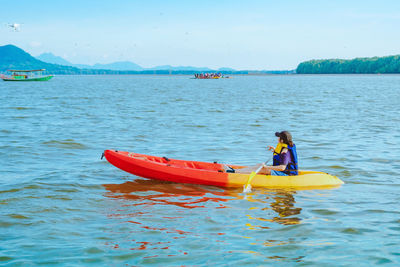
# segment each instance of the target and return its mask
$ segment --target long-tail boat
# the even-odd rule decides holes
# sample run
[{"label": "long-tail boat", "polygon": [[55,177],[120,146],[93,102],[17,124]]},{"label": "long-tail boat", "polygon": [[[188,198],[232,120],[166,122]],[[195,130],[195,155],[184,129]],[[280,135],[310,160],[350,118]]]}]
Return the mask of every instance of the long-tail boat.
[{"label": "long-tail boat", "polygon": [[8,72],[11,72],[11,76],[7,76],[3,75],[0,77],[5,81],[47,81],[54,77],[52,76],[54,75],[43,75],[42,72],[46,70],[44,69],[40,69],[36,70],[8,70]]}]

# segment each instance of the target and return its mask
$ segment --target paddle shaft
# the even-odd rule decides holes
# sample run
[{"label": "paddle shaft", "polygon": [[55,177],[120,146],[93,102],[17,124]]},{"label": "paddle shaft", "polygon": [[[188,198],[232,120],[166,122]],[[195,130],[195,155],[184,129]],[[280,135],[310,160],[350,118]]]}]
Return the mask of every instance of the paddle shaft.
[{"label": "paddle shaft", "polygon": [[249,177],[245,186],[245,188],[246,190],[249,186],[252,180],[262,169],[267,163],[268,165],[269,160],[267,161],[260,166],[256,171],[251,173],[249,176]]}]

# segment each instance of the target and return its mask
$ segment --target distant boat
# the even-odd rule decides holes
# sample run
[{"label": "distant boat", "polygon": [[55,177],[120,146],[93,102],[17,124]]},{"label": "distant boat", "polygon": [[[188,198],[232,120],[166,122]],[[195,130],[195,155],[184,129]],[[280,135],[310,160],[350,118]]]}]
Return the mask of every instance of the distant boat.
[{"label": "distant boat", "polygon": [[196,76],[193,78],[198,79],[220,79],[222,76],[222,74],[218,73],[210,73],[202,74],[204,73],[198,74],[197,73],[193,75]]},{"label": "distant boat", "polygon": [[12,73],[11,76],[7,76],[3,75],[0,77],[5,81],[47,81],[54,77],[52,76],[54,75],[42,75],[42,72],[46,70],[45,69],[41,69],[37,70],[7,70]]}]

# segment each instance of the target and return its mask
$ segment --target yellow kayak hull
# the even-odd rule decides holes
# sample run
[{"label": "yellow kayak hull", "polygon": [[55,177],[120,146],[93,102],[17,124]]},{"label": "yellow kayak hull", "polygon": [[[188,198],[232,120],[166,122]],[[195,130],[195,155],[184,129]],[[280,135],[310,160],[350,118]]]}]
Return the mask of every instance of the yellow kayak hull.
[{"label": "yellow kayak hull", "polygon": [[[299,171],[299,175],[295,176],[281,176],[261,175],[257,175],[252,179],[251,183],[251,187],[283,188],[318,188],[337,187],[345,183],[335,176],[326,173],[314,171]],[[228,178],[228,187],[241,187],[247,183],[250,174],[229,173]]]}]

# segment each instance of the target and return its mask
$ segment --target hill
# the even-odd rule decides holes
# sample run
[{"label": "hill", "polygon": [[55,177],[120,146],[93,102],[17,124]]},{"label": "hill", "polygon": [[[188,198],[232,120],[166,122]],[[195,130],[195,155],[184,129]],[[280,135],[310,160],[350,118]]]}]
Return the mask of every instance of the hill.
[{"label": "hill", "polygon": [[98,64],[93,65],[75,64],[72,63],[59,56],[57,56],[51,53],[44,53],[36,57],[38,59],[44,62],[61,65],[67,66],[71,66],[82,69],[94,69],[121,70],[128,70],[139,71],[143,70],[143,68],[137,64],[132,62],[126,61],[115,62],[107,64]]},{"label": "hill", "polygon": [[39,60],[48,63],[62,65],[68,66],[72,66],[74,65],[63,58],[58,56],[56,56],[51,53],[44,53],[36,57]]},{"label": "hill", "polygon": [[295,71],[299,74],[360,74],[393,73],[400,73],[400,55],[396,55],[394,56],[379,57],[363,58],[357,58],[348,60],[340,59],[334,59],[312,60],[300,63]]},{"label": "hill", "polygon": [[[53,55],[52,53],[43,53],[36,58],[40,60],[49,63],[62,65],[71,66],[83,69],[101,69],[125,71],[186,71],[199,71],[197,72],[213,71],[212,69],[205,67],[181,66],[162,65],[150,68],[144,68],[137,64],[133,62],[127,61],[121,61],[105,64],[101,64],[97,63],[93,65],[78,64],[74,64],[68,61],[61,57]],[[218,69],[224,71],[236,71],[236,70],[228,68]]]},{"label": "hill", "polygon": [[5,71],[9,69],[42,69],[42,68],[46,69],[48,73],[61,74],[65,74],[79,72],[79,69],[73,67],[47,63],[39,60],[33,57],[27,53],[23,50],[13,45],[7,45],[3,46],[0,46],[0,70]]},{"label": "hill", "polygon": [[143,68],[137,64],[132,62],[126,61],[118,61],[120,62],[115,62],[107,64],[96,64],[91,67],[94,69],[101,69],[120,70],[130,70],[139,71],[143,70]]},{"label": "hill", "polygon": [[166,65],[162,65],[154,67],[146,69],[149,70],[160,70],[179,71],[190,71],[203,72],[216,71],[206,67],[202,67],[184,66],[176,66]]},{"label": "hill", "polygon": [[32,56],[28,53],[21,49],[13,45],[7,45],[3,46],[0,46],[0,72],[4,72],[10,69],[46,69],[45,73],[50,74],[137,74],[137,71],[117,71],[106,69],[82,69],[72,66],[65,65],[55,64],[54,63],[59,63],[72,64],[67,61],[61,58],[62,57],[57,57],[49,53],[43,55],[43,53],[40,58],[54,62],[52,63],[42,61]]},{"label": "hill", "polygon": [[[71,63],[62,58],[53,55],[49,53],[39,57],[44,60],[37,59],[21,49],[13,45],[7,45],[3,46],[0,46],[0,73],[10,69],[46,69],[46,74],[67,74],[71,75],[78,74],[91,74],[95,75],[112,74],[120,75],[127,74],[159,74],[170,75],[179,74],[190,75],[201,72],[220,72],[223,74],[252,74],[256,75],[273,74],[290,74],[294,71],[260,71],[244,70],[238,71],[231,69],[224,68],[219,70],[214,70],[207,68],[202,68],[187,66],[182,66],[174,67],[169,65],[154,67],[156,68],[137,70],[119,70],[107,69],[110,68],[139,68],[140,66],[132,62],[115,62],[115,63],[91,66],[84,65],[83,69],[75,66],[66,65]],[[54,63],[44,62],[45,59]]]}]

